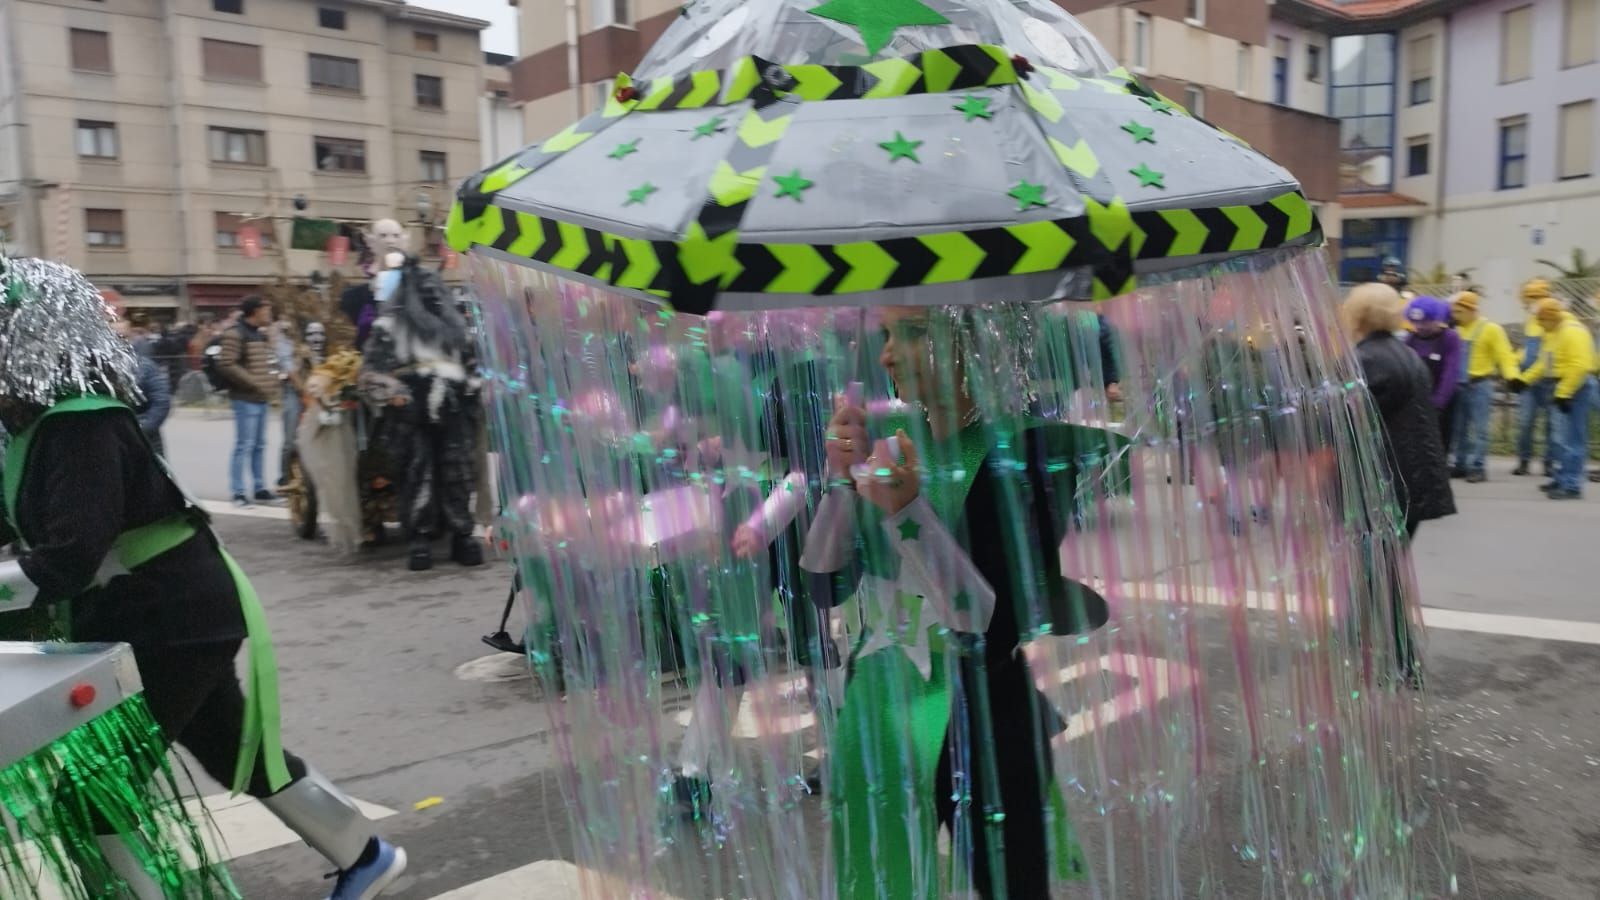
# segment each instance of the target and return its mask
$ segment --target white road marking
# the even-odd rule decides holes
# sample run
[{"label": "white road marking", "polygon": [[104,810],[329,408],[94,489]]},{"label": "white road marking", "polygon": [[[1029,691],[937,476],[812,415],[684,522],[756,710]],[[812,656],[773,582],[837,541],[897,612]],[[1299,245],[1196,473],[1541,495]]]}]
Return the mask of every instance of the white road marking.
[{"label": "white road marking", "polygon": [[1548,619],[1485,613],[1429,607],[1423,607],[1424,622],[1427,627],[1440,629],[1600,645],[1600,623],[1592,622]]},{"label": "white road marking", "polygon": [[[582,869],[570,862],[559,860],[541,860],[435,896],[432,900],[567,900],[582,896],[604,896],[623,897],[640,896],[621,878]],[[659,900],[674,900],[668,895],[652,892],[647,895]]]},{"label": "white road marking", "polygon": [[214,516],[229,516],[268,519],[283,521],[289,521],[289,513],[287,507],[267,505],[259,505],[247,508],[237,508],[230,502],[201,500],[197,503],[207,513]]}]

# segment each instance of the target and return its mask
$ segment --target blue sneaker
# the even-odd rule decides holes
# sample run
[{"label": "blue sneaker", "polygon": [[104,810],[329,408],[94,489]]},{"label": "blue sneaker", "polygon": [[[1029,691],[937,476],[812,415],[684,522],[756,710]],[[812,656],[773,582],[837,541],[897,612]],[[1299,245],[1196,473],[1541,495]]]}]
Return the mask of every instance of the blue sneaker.
[{"label": "blue sneaker", "polygon": [[374,837],[362,859],[350,868],[336,874],[338,879],[329,900],[372,900],[377,897],[405,871],[407,858],[404,850],[380,838]]}]

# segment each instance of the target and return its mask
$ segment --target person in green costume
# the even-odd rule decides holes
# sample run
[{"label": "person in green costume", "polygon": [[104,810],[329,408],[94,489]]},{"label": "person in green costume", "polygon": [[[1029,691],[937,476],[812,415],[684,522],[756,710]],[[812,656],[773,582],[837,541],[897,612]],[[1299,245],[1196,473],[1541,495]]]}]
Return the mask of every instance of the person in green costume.
[{"label": "person in green costume", "polygon": [[[1060,576],[1059,548],[1070,526],[1081,429],[1032,419],[1023,360],[1030,337],[1008,332],[1007,322],[1024,327],[1032,314],[1019,308],[980,314],[911,308],[882,310],[885,342],[880,357],[899,397],[921,413],[883,426],[874,444],[865,410],[841,396],[827,431],[828,489],[809,532],[801,565],[813,572],[862,571],[855,593],[867,626],[854,650],[832,754],[832,843],[839,897],[920,900],[970,888],[983,898],[1048,898],[1051,883],[1085,873],[1052,774],[1050,740],[1064,725],[1036,688],[1019,646],[1034,637],[1088,632],[1108,620],[1104,599]],[[941,874],[936,846],[939,827],[949,828],[955,871]]]},{"label": "person in green costume", "polygon": [[[351,800],[280,745],[275,665],[260,603],[250,583],[218,540],[205,513],[184,492],[147,441],[131,407],[139,401],[135,352],[112,331],[114,317],[91,282],[69,266],[41,260],[0,258],[0,420],[8,436],[4,456],[4,514],[0,542],[20,547],[18,560],[0,565],[0,590],[21,604],[54,612],[56,637],[89,642],[125,642],[132,648],[149,708],[165,742],[180,742],[215,780],[256,797],[340,870],[331,900],[372,900],[405,870],[405,852],[381,839]],[[85,896],[150,900],[187,896],[185,885],[159,881],[143,837],[100,818],[94,847],[75,847]],[[58,803],[94,805],[75,784],[62,784]],[[247,685],[242,688],[233,662],[242,643],[250,646]],[[146,780],[152,772],[132,771],[129,780]]]}]

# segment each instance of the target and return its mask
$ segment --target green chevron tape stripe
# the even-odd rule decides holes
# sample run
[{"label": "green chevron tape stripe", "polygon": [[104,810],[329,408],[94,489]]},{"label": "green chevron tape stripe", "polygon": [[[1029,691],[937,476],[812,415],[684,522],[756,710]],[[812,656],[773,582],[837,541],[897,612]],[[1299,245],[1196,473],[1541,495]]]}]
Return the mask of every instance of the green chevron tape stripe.
[{"label": "green chevron tape stripe", "polygon": [[671,96],[675,85],[675,80],[669,75],[652,79],[647,89],[641,92],[644,96],[638,103],[636,108],[641,111],[657,110]]},{"label": "green chevron tape stripe", "polygon": [[1011,268],[1011,274],[1028,274],[1038,272],[1053,271],[1060,268],[1076,246],[1076,241],[1055,222],[1047,220],[1009,226],[1005,230],[1022,243],[1026,249],[1023,254]]},{"label": "green chevron tape stripe", "polygon": [[877,242],[866,241],[836,245],[834,249],[836,253],[850,268],[834,290],[839,293],[855,293],[883,289],[898,266],[898,260]]},{"label": "green chevron tape stripe", "polygon": [[476,218],[470,222],[466,220],[464,204],[456,200],[452,205],[447,217],[445,228],[445,237],[447,245],[458,254],[470,250],[478,226]]},{"label": "green chevron tape stripe", "polygon": [[1024,97],[1030,107],[1049,122],[1053,123],[1059,121],[1064,115],[1064,108],[1053,92],[1036,89],[1026,84],[1020,85]]},{"label": "green chevron tape stripe", "polygon": [[518,236],[506,246],[506,251],[514,256],[531,258],[542,249],[546,239],[539,217],[524,212],[514,212],[514,218]]},{"label": "green chevron tape stripe", "polygon": [[1293,192],[1273,199],[1270,203],[1289,217],[1286,233],[1286,241],[1308,235],[1318,228],[1314,211],[1305,197],[1300,192]]},{"label": "green chevron tape stripe", "polygon": [[862,69],[879,80],[863,94],[866,99],[895,97],[924,92],[920,89],[923,80],[922,71],[913,61],[903,58],[891,58],[863,65]]},{"label": "green chevron tape stripe", "polygon": [[938,256],[938,260],[926,275],[926,283],[947,283],[966,280],[972,277],[986,257],[985,251],[963,232],[947,232],[943,233],[919,235],[917,240]]},{"label": "green chevron tape stripe", "polygon": [[484,176],[480,189],[483,193],[495,193],[511,185],[532,172],[532,168],[524,166],[516,158],[507,161]]},{"label": "green chevron tape stripe", "polygon": [[1071,171],[1086,180],[1094,180],[1100,174],[1100,164],[1097,156],[1084,139],[1080,138],[1070,147],[1051,136],[1049,143],[1059,162]]},{"label": "green chevron tape stripe", "polygon": [[722,86],[721,73],[716,71],[696,71],[690,77],[690,88],[688,93],[676,104],[676,108],[698,108],[706,106],[716,100]]},{"label": "green chevron tape stripe", "polygon": [[820,101],[829,99],[843,87],[843,81],[828,67],[810,64],[787,66],[785,70],[796,82],[787,92],[808,101]]},{"label": "green chevron tape stripe", "polygon": [[740,59],[727,73],[725,80],[725,90],[720,102],[724,105],[729,105],[749,98],[762,82],[762,76],[756,60],[752,57],[747,56]]},{"label": "green chevron tape stripe", "polygon": [[1161,218],[1176,232],[1171,244],[1165,255],[1169,257],[1178,257],[1198,254],[1206,241],[1209,231],[1192,210],[1186,209],[1158,210]]},{"label": "green chevron tape stripe", "polygon": [[935,49],[926,51],[921,54],[921,65],[925,81],[925,90],[930,93],[942,93],[948,91],[963,71],[962,65],[943,51]]},{"label": "green chevron tape stripe", "polygon": [[1081,90],[1081,82],[1076,78],[1065,72],[1052,68],[1040,66],[1037,70],[1045,76],[1049,90],[1066,92]]},{"label": "green chevron tape stripe", "polygon": [[1260,249],[1267,230],[1267,223],[1249,206],[1228,206],[1220,208],[1222,213],[1233,222],[1236,229],[1228,248],[1231,251],[1236,251]]},{"label": "green chevron tape stripe", "polygon": [[616,264],[621,268],[614,268],[611,282],[619,287],[641,290],[649,288],[662,269],[662,264],[655,248],[649,241],[609,236],[619,257]]},{"label": "green chevron tape stripe", "polygon": [[832,268],[815,246],[800,244],[772,244],[765,247],[782,267],[781,272],[768,283],[767,290],[774,293],[787,293],[810,294],[817,290],[832,272]]}]

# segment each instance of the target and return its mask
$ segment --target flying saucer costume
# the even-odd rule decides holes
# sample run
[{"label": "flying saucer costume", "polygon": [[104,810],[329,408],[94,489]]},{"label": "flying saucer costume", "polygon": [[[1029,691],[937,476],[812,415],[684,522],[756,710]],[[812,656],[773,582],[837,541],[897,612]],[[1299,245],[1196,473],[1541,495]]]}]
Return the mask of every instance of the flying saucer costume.
[{"label": "flying saucer costume", "polygon": [[[1450,890],[1449,827],[1418,777],[1438,762],[1418,707],[1397,698],[1391,622],[1418,609],[1413,582],[1384,576],[1409,565],[1376,413],[1340,325],[1317,220],[1292,176],[1235,137],[1190,114],[1114,63],[1078,22],[1047,0],[700,0],[689,4],[598,111],[464,183],[447,234],[472,264],[507,495],[519,498],[511,548],[526,571],[540,571],[566,676],[565,702],[550,705],[587,894],[915,900],[955,895],[1033,900],[1076,878],[1102,897],[1419,895]],[[774,520],[804,523],[801,565],[830,583],[807,596],[826,604],[852,653],[839,725],[810,749],[805,715],[753,711],[732,742],[729,802],[708,834],[660,824],[661,798],[671,797],[677,734],[662,725],[687,699],[661,681],[671,651],[649,629],[663,602],[649,575],[666,559],[684,573],[672,602],[746,667],[745,680],[789,690],[801,677],[752,612],[769,607],[771,586],[731,551],[728,535],[771,501]],[[865,460],[841,472],[808,448],[829,444],[818,402],[858,408]],[[740,334],[755,350],[714,355],[732,374],[663,366],[658,381],[630,378],[642,356],[712,354],[717,333]],[[753,412],[771,371],[816,361],[805,392],[780,386],[784,441]],[[695,423],[694,441],[619,441],[647,411],[676,408]],[[788,775],[820,756],[831,788],[820,800],[794,790]],[[1100,340],[1113,329],[1121,402],[1112,402]],[[685,461],[712,434],[728,449],[717,463]],[[821,334],[803,351],[787,339],[804,320]],[[765,488],[794,483],[794,502]]]},{"label": "flying saucer costume", "polygon": [[[134,761],[110,785],[79,779],[84,760],[62,762],[56,801],[31,808],[7,793],[8,810],[23,823],[55,806],[55,819],[75,829],[61,836],[82,876],[82,896],[152,898],[186,896],[187,889],[224,897],[222,877],[208,867],[186,874],[160,831],[147,826],[149,782],[156,777],[172,784],[164,753],[171,742],[181,743],[215,780],[256,797],[343,873],[336,898],[379,865],[389,881],[404,867],[404,854],[380,841],[351,801],[281,747],[275,661],[260,602],[248,580],[218,541],[204,512],[186,496],[146,440],[129,405],[138,401],[134,353],[114,335],[100,293],[79,272],[58,263],[20,259],[0,261],[0,413],[9,434],[4,467],[5,542],[21,547],[19,560],[0,566],[0,591],[11,604],[52,612],[45,637],[131,645],[149,714],[139,730],[106,731],[94,746]],[[233,663],[241,643],[249,646],[248,676],[242,690]],[[62,859],[54,859],[59,877],[75,885]]]}]

